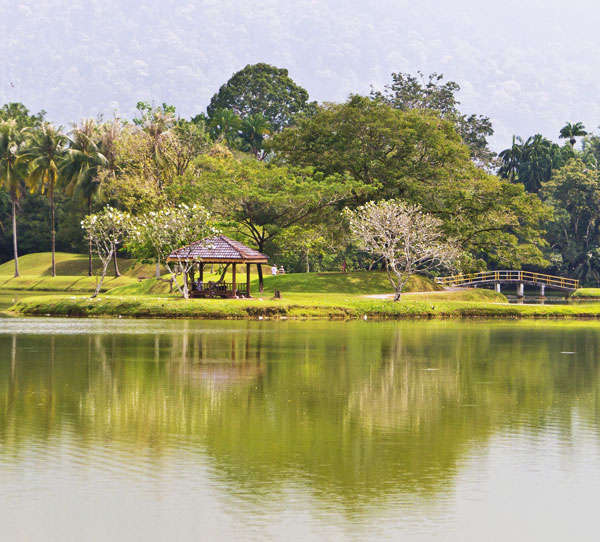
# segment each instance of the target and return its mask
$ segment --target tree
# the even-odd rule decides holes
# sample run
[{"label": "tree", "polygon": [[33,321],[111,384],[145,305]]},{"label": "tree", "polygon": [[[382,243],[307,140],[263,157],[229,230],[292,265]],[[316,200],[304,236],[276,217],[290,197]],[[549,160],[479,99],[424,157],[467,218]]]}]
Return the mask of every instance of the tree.
[{"label": "tree", "polygon": [[514,182],[519,182],[523,184],[528,192],[536,193],[540,190],[542,183],[549,181],[553,171],[561,167],[574,156],[572,146],[561,147],[539,134],[537,134],[528,138],[525,142],[519,137],[513,136],[513,143],[511,147],[502,151],[499,155],[502,162],[498,172],[500,176]]},{"label": "tree", "polygon": [[45,115],[45,111],[41,111],[35,115],[31,114],[27,108],[22,103],[16,102],[11,102],[3,105],[0,109],[0,121],[7,121],[14,120],[18,130],[22,129],[26,127],[34,126],[40,124],[43,120]]},{"label": "tree", "polygon": [[249,65],[234,74],[219,90],[212,98],[207,110],[208,116],[213,119],[217,109],[229,109],[243,119],[251,115],[261,114],[276,132],[283,128],[292,124],[295,117],[302,113],[309,112],[315,105],[308,102],[309,95],[307,91],[298,85],[290,78],[286,69],[282,69],[263,63]]},{"label": "tree", "polygon": [[25,181],[30,188],[32,192],[37,190],[48,197],[51,209],[51,228],[52,276],[56,276],[55,261],[56,228],[55,221],[55,192],[58,179],[58,172],[66,151],[67,139],[60,128],[54,128],[51,124],[44,122],[37,128],[25,128],[26,135],[25,146],[22,152],[19,156],[19,160],[23,161],[27,164],[28,172]]},{"label": "tree", "polygon": [[439,267],[449,267],[458,259],[460,252],[457,242],[445,238],[441,228],[442,224],[441,220],[423,212],[420,207],[397,200],[375,202],[371,201],[353,211],[349,209],[344,210],[352,233],[359,246],[374,256],[384,259],[389,280],[395,290],[394,302],[399,300],[404,286],[408,278],[418,271],[429,271]]},{"label": "tree", "polygon": [[264,159],[265,155],[263,151],[264,145],[264,136],[271,134],[271,127],[261,113],[247,116],[241,123],[240,128],[240,137],[242,144],[242,150],[249,151],[258,159]]},{"label": "tree", "polygon": [[551,180],[543,185],[541,194],[554,209],[554,215],[548,226],[548,239],[552,250],[562,261],[561,271],[571,276],[578,276],[583,282],[600,273],[597,256],[600,245],[600,180],[598,171],[587,167],[582,160],[574,159],[554,173]]},{"label": "tree", "polygon": [[0,182],[10,196],[12,213],[13,256],[15,268],[14,276],[19,277],[17,232],[17,206],[23,191],[23,176],[17,163],[19,147],[22,143],[23,139],[21,132],[18,128],[15,118],[8,121],[0,121]]},{"label": "tree", "polygon": [[500,152],[498,156],[501,161],[501,165],[497,174],[511,182],[515,182],[518,178],[519,169],[521,165],[523,154],[523,141],[521,137],[513,135],[511,147]]},{"label": "tree", "polygon": [[450,122],[439,119],[437,115],[424,111],[413,110],[405,111],[395,109],[381,101],[355,95],[343,104],[326,104],[310,117],[298,119],[297,125],[277,134],[270,140],[268,148],[274,152],[276,161],[302,167],[312,167],[326,175],[349,173],[357,182],[379,188],[378,198],[406,198],[408,194],[424,183],[432,187],[441,177],[456,176],[456,171],[469,163],[469,152]]},{"label": "tree", "polygon": [[584,126],[581,122],[579,122],[572,124],[567,122],[565,126],[561,129],[559,134],[559,138],[564,139],[568,139],[571,146],[573,148],[576,142],[576,137],[589,135]]},{"label": "tree", "polygon": [[241,123],[240,119],[237,114],[230,109],[224,108],[216,108],[213,112],[210,118],[209,123],[210,132],[215,140],[225,140],[229,146],[233,146],[238,136]]},{"label": "tree", "polygon": [[[217,231],[210,225],[210,214],[203,206],[182,204],[176,207],[164,207],[156,212],[152,211],[136,219],[132,232],[131,238],[127,246],[137,257],[154,259],[163,263],[168,270],[175,285],[185,299],[189,298],[189,291],[187,276],[195,262],[180,260],[174,264],[168,261],[169,256],[174,250],[199,240]],[[180,285],[177,278],[178,273],[183,273],[183,281]]]},{"label": "tree", "polygon": [[175,107],[164,103],[159,107],[154,107],[146,102],[138,102],[137,107],[141,117],[134,119],[134,123],[141,128],[146,137],[145,138],[149,156],[149,161],[152,165],[154,169],[154,175],[159,191],[162,191],[164,184],[162,174],[165,168],[165,157],[163,151],[163,147],[172,134],[172,130],[176,122],[175,111]]},{"label": "tree", "polygon": [[[361,185],[341,175],[326,176],[309,169],[290,169],[249,159],[200,157],[194,164],[194,177],[182,180],[182,184],[173,186],[173,192],[188,202],[201,201],[222,221],[223,227],[237,231],[241,235],[251,239],[260,252],[264,252],[266,245],[291,226],[318,221],[320,210],[343,202],[362,189]],[[262,287],[262,275],[258,275]]]},{"label": "tree", "polygon": [[467,256],[462,261],[468,269],[481,269],[491,264],[518,266],[526,264],[544,265],[544,259],[540,247],[544,244],[541,224],[548,211],[537,197],[526,194],[522,187],[500,179],[475,166],[452,124],[427,111],[394,109],[385,103],[354,95],[346,104],[327,104],[311,117],[299,120],[297,125],[275,135],[268,145],[275,154],[274,162],[309,167],[326,175],[349,175],[360,185],[372,188],[366,197],[362,191],[344,203],[350,207],[365,203],[365,199],[399,199],[421,205],[424,212],[432,214],[443,221],[444,231],[451,237],[458,239]]},{"label": "tree", "polygon": [[[60,179],[64,185],[66,194],[72,197],[79,198],[86,202],[88,215],[92,213],[92,200],[98,195],[101,186],[100,177],[100,168],[108,166],[108,160],[102,153],[100,149],[101,137],[96,121],[92,119],[83,119],[79,126],[74,126],[71,135],[71,143],[59,172]],[[92,276],[93,271],[92,264],[92,254],[93,248],[91,238],[89,238],[88,257],[88,275]]]},{"label": "tree", "polygon": [[117,251],[119,246],[124,242],[132,228],[131,218],[129,214],[117,210],[107,205],[102,212],[95,214],[88,215],[82,220],[81,225],[85,232],[90,244],[94,246],[101,261],[102,267],[101,277],[97,284],[95,292],[91,297],[95,298],[99,292],[106,274],[107,268]]},{"label": "tree", "polygon": [[454,81],[443,82],[444,74],[431,73],[426,79],[423,73],[417,71],[418,77],[410,74],[398,72],[392,74],[392,83],[386,86],[384,92],[372,91],[371,96],[384,101],[395,108],[403,110],[428,110],[437,112],[440,118],[448,120],[453,123],[464,142],[470,149],[471,157],[476,163],[489,166],[495,154],[489,149],[487,139],[494,133],[490,119],[485,116],[472,114],[468,115],[463,114],[457,109],[460,104],[455,95],[460,91],[460,86]]}]

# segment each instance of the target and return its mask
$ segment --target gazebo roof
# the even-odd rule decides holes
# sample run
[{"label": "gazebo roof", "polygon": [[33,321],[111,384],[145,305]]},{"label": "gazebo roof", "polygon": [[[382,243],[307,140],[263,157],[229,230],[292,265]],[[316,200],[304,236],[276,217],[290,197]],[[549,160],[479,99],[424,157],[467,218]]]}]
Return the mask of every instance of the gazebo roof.
[{"label": "gazebo roof", "polygon": [[235,241],[223,235],[220,235],[200,240],[171,252],[167,261],[185,261],[196,260],[200,262],[211,263],[211,262],[220,263],[267,263],[268,257],[256,250],[252,249],[237,241]]}]

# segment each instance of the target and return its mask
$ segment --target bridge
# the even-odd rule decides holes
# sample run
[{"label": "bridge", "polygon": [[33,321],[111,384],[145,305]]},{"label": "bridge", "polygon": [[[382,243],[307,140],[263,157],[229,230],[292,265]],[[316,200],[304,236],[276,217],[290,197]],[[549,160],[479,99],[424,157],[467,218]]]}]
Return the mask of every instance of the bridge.
[{"label": "bridge", "polygon": [[501,292],[501,284],[517,284],[517,295],[522,298],[524,294],[524,285],[528,285],[535,286],[540,288],[540,296],[544,297],[546,288],[571,292],[579,288],[579,280],[525,271],[514,271],[500,270],[498,271],[487,271],[469,274],[461,274],[444,277],[439,277],[434,280],[439,284],[448,287],[466,287],[471,286],[476,287],[480,285],[494,285],[496,291]]}]

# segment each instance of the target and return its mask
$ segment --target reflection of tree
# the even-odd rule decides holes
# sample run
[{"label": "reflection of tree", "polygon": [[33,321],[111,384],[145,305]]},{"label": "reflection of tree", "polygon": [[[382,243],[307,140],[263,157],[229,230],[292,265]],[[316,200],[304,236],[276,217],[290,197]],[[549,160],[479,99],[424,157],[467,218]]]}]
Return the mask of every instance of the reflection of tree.
[{"label": "reflection of tree", "polygon": [[[217,475],[254,493],[273,493],[277,485],[293,479],[310,485],[317,495],[358,503],[397,491],[435,491],[448,485],[459,461],[474,442],[485,442],[492,434],[505,429],[523,428],[530,432],[542,431],[550,422],[568,434],[574,413],[596,425],[600,393],[598,366],[600,338],[592,324],[522,324],[401,323],[368,325],[345,323],[213,323],[181,322],[172,323],[173,333],[60,335],[0,335],[0,454],[18,456],[37,440],[75,438],[82,451],[108,443],[130,460],[145,449],[160,461],[184,441],[211,458]],[[577,356],[560,355],[561,351],[577,351]]]}]

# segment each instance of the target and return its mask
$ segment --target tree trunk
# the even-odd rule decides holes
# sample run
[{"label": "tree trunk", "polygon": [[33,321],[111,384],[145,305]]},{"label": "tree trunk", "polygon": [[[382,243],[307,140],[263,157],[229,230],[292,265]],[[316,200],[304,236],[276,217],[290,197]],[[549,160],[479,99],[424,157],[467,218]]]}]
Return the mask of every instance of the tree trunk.
[{"label": "tree trunk", "polygon": [[113,254],[114,268],[114,274],[115,278],[119,277],[121,275],[119,270],[118,267],[117,255],[117,251],[116,248]]},{"label": "tree trunk", "polygon": [[307,250],[305,254],[306,272],[306,273],[310,273],[309,255],[309,251]]},{"label": "tree trunk", "polygon": [[160,261],[161,260],[157,259],[155,269],[155,276],[156,278],[160,278]]},{"label": "tree trunk", "polygon": [[56,236],[55,223],[55,211],[54,196],[53,193],[50,197],[51,213],[51,260],[52,258],[51,265],[51,276],[54,277],[56,276],[55,263],[55,240]]},{"label": "tree trunk", "polygon": [[17,236],[16,210],[16,199],[14,196],[12,199],[12,216],[13,238],[13,250],[14,256],[15,270],[14,277],[19,277],[18,257]]},{"label": "tree trunk", "polygon": [[[91,237],[89,238],[88,249],[88,276],[92,277],[93,273],[93,246]],[[88,215],[92,214],[91,213],[91,196],[88,196]]]},{"label": "tree trunk", "polygon": [[99,294],[101,287],[102,284],[106,274],[108,266],[110,262],[111,258],[112,255],[108,255],[105,261],[102,262],[102,273],[100,279],[97,284],[96,289],[94,293],[91,297],[91,298],[95,298]]},{"label": "tree trunk", "polygon": [[264,284],[262,268],[261,264],[257,264],[258,273],[259,281],[259,290],[262,294],[264,291]]}]

